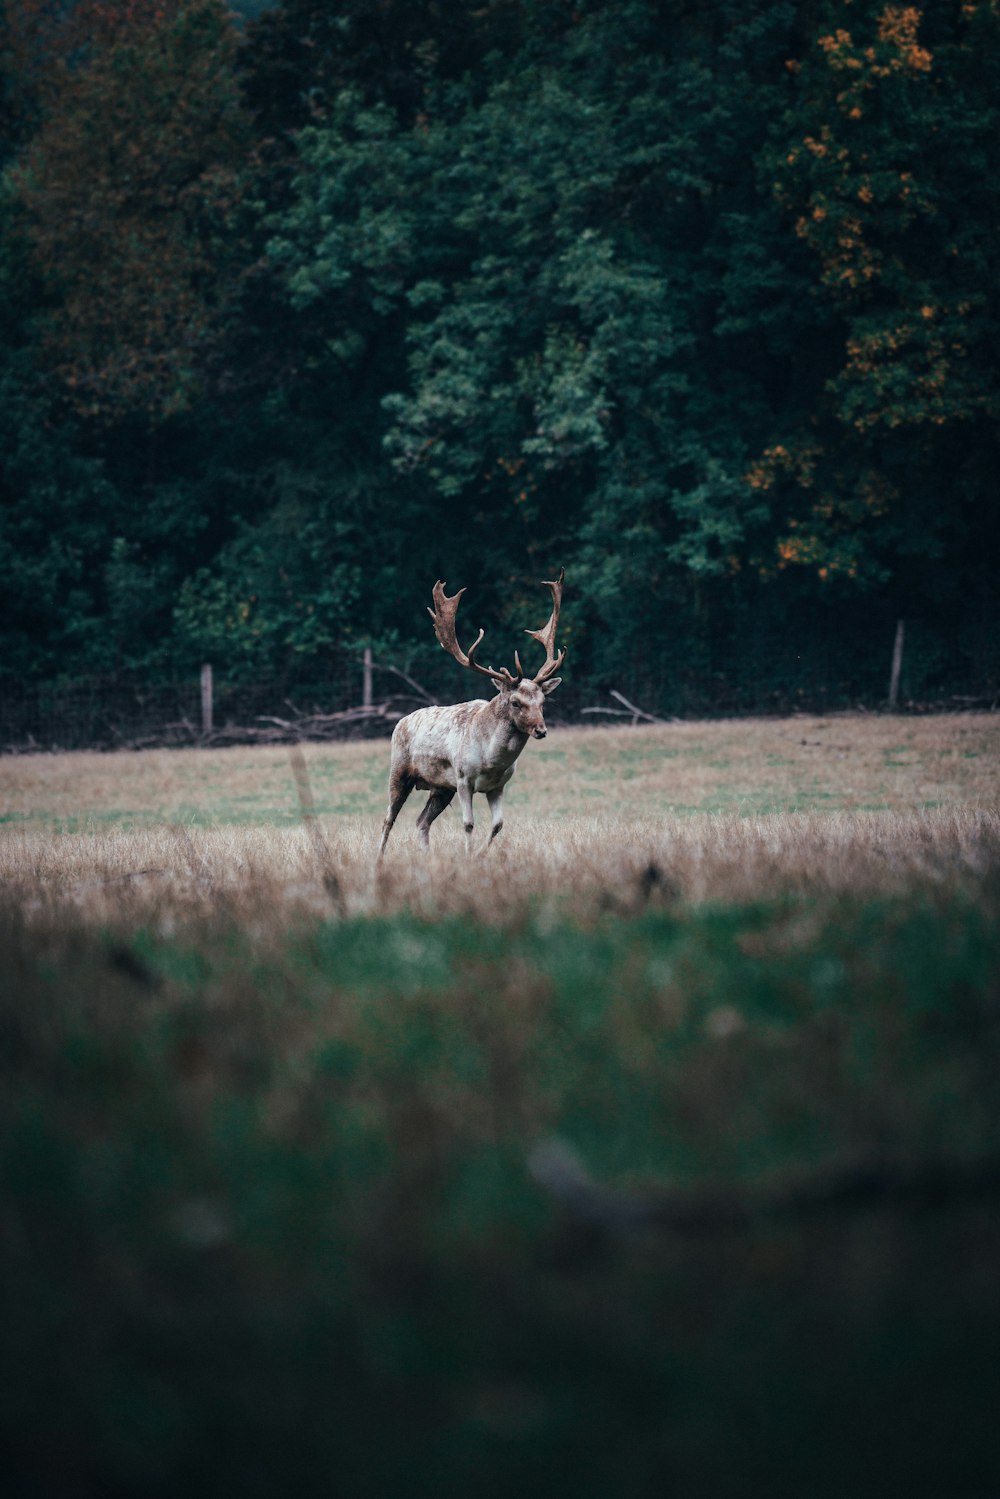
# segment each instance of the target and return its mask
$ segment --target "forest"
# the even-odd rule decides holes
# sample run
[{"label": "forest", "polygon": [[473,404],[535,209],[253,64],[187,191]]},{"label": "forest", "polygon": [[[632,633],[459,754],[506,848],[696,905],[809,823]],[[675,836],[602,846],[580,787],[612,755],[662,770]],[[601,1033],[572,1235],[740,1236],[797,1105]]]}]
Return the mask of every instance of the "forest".
[{"label": "forest", "polygon": [[360,651],[456,692],[424,612],[435,579],[468,588],[466,627],[483,627],[498,663],[545,614],[543,580],[567,569],[563,637],[571,689],[626,688],[656,710],[723,709],[884,698],[895,622],[907,620],[906,692],[912,699],[994,695],[1000,686],[997,474],[1000,469],[1000,6],[993,0],[904,5],[872,0],[300,0],[228,8],[219,0],[4,0],[0,66],[0,686],[190,677],[205,660],[232,681],[317,679]]}]

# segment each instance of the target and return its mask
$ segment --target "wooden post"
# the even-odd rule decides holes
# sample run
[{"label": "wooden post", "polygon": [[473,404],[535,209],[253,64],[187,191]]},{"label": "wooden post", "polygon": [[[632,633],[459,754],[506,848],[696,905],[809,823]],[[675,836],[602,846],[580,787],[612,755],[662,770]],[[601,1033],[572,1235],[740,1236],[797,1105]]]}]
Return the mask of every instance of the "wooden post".
[{"label": "wooden post", "polygon": [[207,736],[213,732],[213,671],[211,663],[205,663],[201,669],[201,698],[202,732],[203,736]]},{"label": "wooden post", "polygon": [[370,646],[365,646],[363,654],[363,681],[362,704],[364,708],[371,708],[373,700],[373,687],[372,672],[373,666],[372,651]]},{"label": "wooden post", "polygon": [[897,705],[903,655],[904,641],[904,621],[900,618],[897,622],[893,651],[888,701],[889,710],[895,710]]}]

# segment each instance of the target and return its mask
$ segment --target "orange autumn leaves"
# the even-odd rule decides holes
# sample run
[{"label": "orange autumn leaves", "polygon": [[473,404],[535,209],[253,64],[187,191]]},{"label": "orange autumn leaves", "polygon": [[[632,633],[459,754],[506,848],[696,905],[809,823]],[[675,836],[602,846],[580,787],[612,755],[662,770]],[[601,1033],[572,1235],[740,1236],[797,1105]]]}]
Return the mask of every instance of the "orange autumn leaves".
[{"label": "orange autumn leaves", "polygon": [[[784,496],[790,512],[785,533],[776,539],[774,568],[805,564],[824,577],[839,570],[853,576],[863,565],[858,534],[868,517],[887,514],[898,496],[882,473],[875,440],[895,431],[909,431],[917,444],[931,442],[930,433],[985,412],[992,398],[976,371],[988,319],[976,269],[963,267],[956,216],[948,211],[954,164],[942,142],[955,85],[947,55],[939,59],[920,36],[926,22],[925,7],[891,5],[850,7],[850,23],[820,35],[802,61],[788,65],[798,91],[797,128],[790,143],[771,154],[771,189],[796,236],[815,259],[825,302],[844,328],[841,359],[825,380],[823,401],[800,432],[786,432],[766,448],[744,475],[750,490]],[[956,27],[982,21],[986,6],[964,5]]]}]

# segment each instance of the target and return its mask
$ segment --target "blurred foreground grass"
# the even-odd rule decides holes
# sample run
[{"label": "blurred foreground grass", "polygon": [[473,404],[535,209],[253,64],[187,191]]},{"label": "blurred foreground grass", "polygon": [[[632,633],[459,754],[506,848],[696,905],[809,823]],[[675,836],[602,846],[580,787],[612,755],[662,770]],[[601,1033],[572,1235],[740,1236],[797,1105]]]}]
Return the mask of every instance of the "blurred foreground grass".
[{"label": "blurred foreground grass", "polygon": [[[3,913],[0,1130],[2,1184],[0,1394],[11,1493],[51,1496],[215,1494],[478,1495],[989,1495],[1000,1485],[996,1428],[1000,1323],[1000,997],[996,943],[1000,890],[995,862],[954,892],[931,887],[862,900],[845,893],[693,907],[641,875],[629,899],[574,915],[523,904],[492,924],[399,911],[348,919],[207,907],[182,925],[100,926],[75,915]],[[823,1194],[845,1172],[874,1190]]]}]

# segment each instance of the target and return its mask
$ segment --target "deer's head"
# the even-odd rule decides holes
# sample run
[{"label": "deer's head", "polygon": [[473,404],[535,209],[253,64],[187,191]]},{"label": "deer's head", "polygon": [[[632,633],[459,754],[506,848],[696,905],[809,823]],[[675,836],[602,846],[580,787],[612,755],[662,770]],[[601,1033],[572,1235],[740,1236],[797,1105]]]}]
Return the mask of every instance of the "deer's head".
[{"label": "deer's head", "polygon": [[553,678],[541,684],[531,679],[523,679],[508,689],[501,689],[502,696],[507,700],[502,705],[515,729],[527,736],[542,740],[547,734],[543,713],[545,697],[559,685],[561,678]]},{"label": "deer's head", "polygon": [[544,582],[552,594],[553,606],[549,621],[539,630],[526,630],[545,648],[546,660],[533,679],[526,677],[517,652],[514,656],[515,671],[482,666],[475,660],[475,654],[484,637],[483,629],[466,654],[457,643],[455,621],[463,588],[450,598],[444,593],[444,584],[438,581],[433,588],[434,608],[429,609],[439,643],[463,666],[490,678],[499,691],[501,707],[518,732],[540,739],[546,736],[543,712],[545,698],[560,684],[561,678],[554,675],[565,658],[565,648],[556,655],[555,642],[565,570],[560,570],[558,580]]}]

